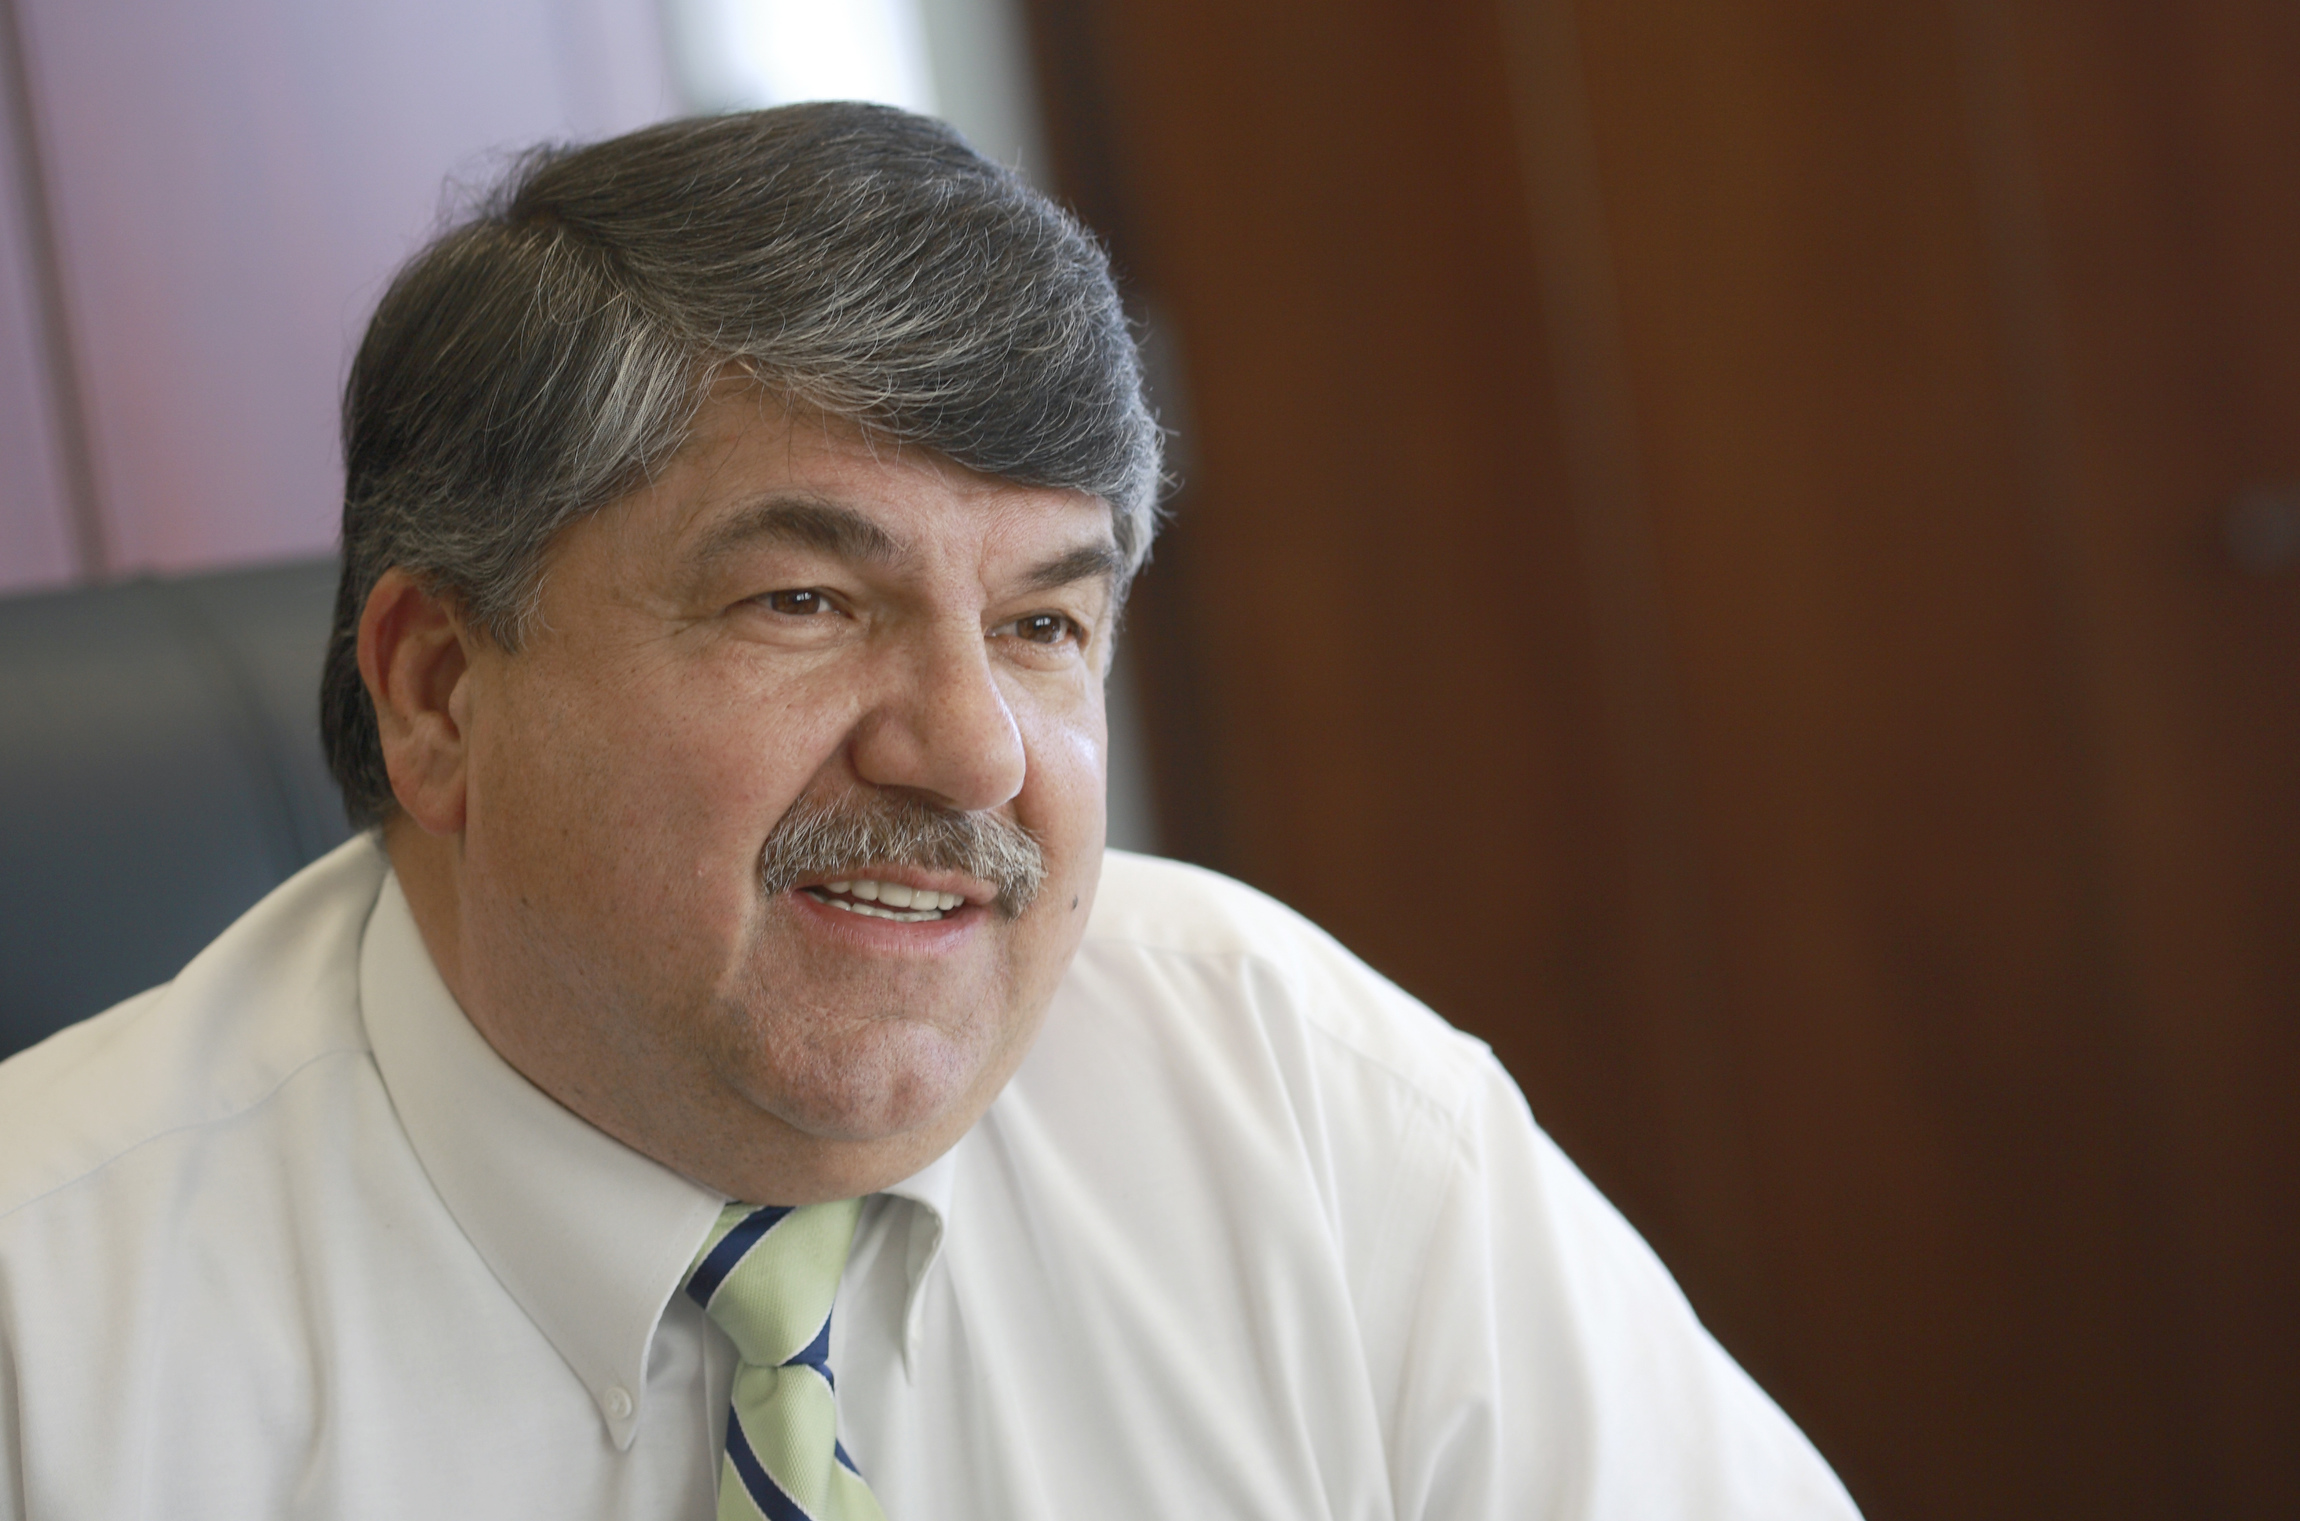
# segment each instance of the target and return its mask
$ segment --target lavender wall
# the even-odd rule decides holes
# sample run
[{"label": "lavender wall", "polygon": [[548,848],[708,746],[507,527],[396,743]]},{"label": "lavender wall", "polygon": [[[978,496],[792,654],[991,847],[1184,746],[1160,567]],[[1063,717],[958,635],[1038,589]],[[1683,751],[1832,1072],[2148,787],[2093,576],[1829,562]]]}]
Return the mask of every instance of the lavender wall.
[{"label": "lavender wall", "polygon": [[[324,550],[331,543],[340,481],[333,412],[345,360],[382,281],[435,221],[446,176],[485,177],[492,153],[549,137],[590,137],[675,112],[653,0],[395,0],[389,5],[332,0],[0,0],[12,8],[22,52],[9,119],[30,126],[32,176],[0,198],[0,590],[81,578],[228,565]],[[77,507],[58,453],[73,440],[50,404],[58,368],[75,377],[88,482]],[[43,219],[53,239],[55,278],[44,325],[66,352],[44,349],[36,234]]]},{"label": "lavender wall", "polygon": [[31,124],[13,82],[20,78],[10,10],[0,8],[0,211],[0,587],[57,584],[73,578],[83,557],[76,551],[70,489],[62,449],[68,434],[56,412],[50,350],[43,330],[50,316],[43,296],[45,239],[38,218],[40,202],[28,193],[37,170],[27,129]]}]

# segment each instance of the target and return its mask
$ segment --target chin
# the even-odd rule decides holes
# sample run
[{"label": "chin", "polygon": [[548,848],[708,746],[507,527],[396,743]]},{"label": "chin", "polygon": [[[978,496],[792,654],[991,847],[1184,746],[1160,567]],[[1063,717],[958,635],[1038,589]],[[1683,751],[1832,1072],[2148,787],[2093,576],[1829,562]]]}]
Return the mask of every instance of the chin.
[{"label": "chin", "polygon": [[804,1134],[828,1141],[863,1144],[888,1142],[939,1126],[968,1097],[983,1066],[940,1033],[900,1020],[895,1032],[873,1031],[874,1037],[796,1066],[772,1058],[746,1073],[738,1085],[756,1106]]}]

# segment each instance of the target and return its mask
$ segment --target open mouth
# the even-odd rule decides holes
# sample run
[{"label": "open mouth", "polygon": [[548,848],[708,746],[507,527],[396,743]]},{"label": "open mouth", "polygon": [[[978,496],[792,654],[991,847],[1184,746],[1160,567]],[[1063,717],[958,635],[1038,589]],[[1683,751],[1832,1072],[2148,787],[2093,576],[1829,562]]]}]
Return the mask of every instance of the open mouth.
[{"label": "open mouth", "polygon": [[856,914],[902,922],[938,921],[964,905],[967,900],[960,894],[867,879],[833,881],[799,889],[813,900]]}]

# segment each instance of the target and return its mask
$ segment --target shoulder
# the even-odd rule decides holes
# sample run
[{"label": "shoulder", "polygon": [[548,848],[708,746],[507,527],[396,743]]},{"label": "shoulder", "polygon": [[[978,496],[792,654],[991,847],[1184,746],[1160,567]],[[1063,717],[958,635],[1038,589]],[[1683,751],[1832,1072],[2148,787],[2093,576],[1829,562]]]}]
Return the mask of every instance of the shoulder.
[{"label": "shoulder", "polygon": [[366,1043],[357,1000],[358,945],[386,869],[380,849],[362,836],[315,862],[270,894],[208,946],[173,980],[70,1028],[0,1064],[0,1221],[163,1138],[194,1136],[255,1109],[299,1073],[335,1054],[365,1059]]},{"label": "shoulder", "polygon": [[1171,1020],[1189,1024],[1244,1022],[1254,1027],[1258,1041],[1302,1045],[1301,1059],[1334,1084],[1422,1107],[1449,1129],[1466,1123],[1469,1111],[1492,1100],[1496,1083],[1515,1096],[1485,1043],[1455,1029],[1294,909],[1232,878],[1183,863],[1112,850],[1080,957],[1085,976],[1099,980],[1135,979]]}]

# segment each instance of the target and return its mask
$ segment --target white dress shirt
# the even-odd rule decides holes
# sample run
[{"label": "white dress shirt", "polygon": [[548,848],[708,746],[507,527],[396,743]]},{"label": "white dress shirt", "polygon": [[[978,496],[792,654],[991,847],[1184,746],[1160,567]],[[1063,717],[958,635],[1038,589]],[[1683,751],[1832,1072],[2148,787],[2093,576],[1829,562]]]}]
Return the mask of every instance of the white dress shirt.
[{"label": "white dress shirt", "polygon": [[[1112,853],[1088,934],[1027,1063],[978,1126],[925,1172],[868,1200],[833,1318],[842,1439],[893,1521],[1148,1521],[1152,1519],[1848,1517],[1853,1507],[1801,1435],[1703,1332],[1651,1252],[1542,1135],[1493,1058],[1276,903],[1210,873]],[[0,1516],[37,1518],[466,1517],[710,1517],[734,1354],[678,1286],[723,1199],[591,1128],[524,1080],[476,1034],[438,977],[379,850],[357,839],[284,884],[167,984],[0,1065]]]}]

